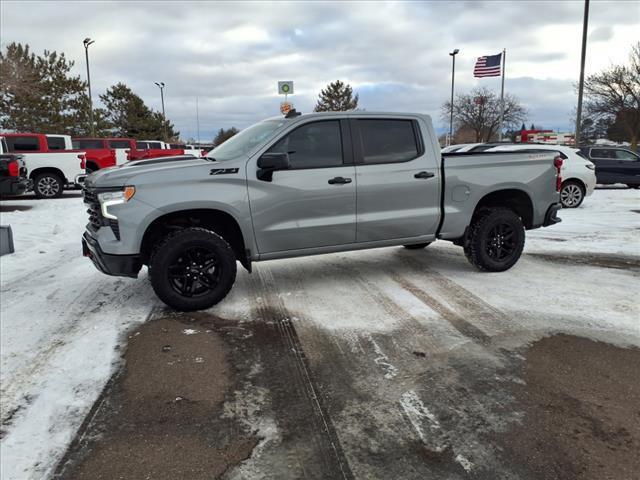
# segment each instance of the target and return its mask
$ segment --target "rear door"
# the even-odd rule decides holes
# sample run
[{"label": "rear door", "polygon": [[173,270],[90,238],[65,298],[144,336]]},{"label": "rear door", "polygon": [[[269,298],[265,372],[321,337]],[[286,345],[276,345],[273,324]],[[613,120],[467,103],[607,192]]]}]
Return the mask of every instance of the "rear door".
[{"label": "rear door", "polygon": [[598,147],[590,149],[589,157],[596,167],[596,172],[597,182],[605,184],[617,183],[622,181],[619,174],[616,170],[617,163],[615,149],[609,148]]},{"label": "rear door", "polygon": [[409,118],[377,118],[369,116],[351,119],[356,165],[357,193],[357,242],[363,242],[430,235],[435,233],[440,216],[439,161],[430,150],[426,153],[418,120]]},{"label": "rear door", "polygon": [[347,120],[330,119],[312,121],[305,123],[284,135],[266,152],[289,153],[291,169],[274,172],[271,181],[257,179],[255,171],[255,160],[248,165],[254,172],[249,173],[249,196],[256,241],[261,254],[309,248],[341,245],[355,242],[356,208],[356,186],[351,143]]}]

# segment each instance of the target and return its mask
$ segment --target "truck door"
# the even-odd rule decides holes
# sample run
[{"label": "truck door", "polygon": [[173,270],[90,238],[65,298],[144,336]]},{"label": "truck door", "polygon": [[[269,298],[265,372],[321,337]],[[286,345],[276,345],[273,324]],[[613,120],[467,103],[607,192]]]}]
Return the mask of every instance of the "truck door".
[{"label": "truck door", "polygon": [[357,242],[363,242],[422,236],[435,234],[440,215],[439,159],[434,158],[434,153],[425,150],[418,122],[414,119],[397,119],[362,117],[351,120],[356,166],[357,196]]},{"label": "truck door", "polygon": [[[253,224],[258,248],[261,254],[308,248],[355,243],[356,213],[356,195],[355,172],[347,120],[319,120],[306,123],[287,133],[269,149],[267,153],[288,153],[291,165],[290,169],[273,172],[271,181],[258,179],[255,173],[249,173],[249,193]],[[254,161],[251,168],[256,168]]]}]

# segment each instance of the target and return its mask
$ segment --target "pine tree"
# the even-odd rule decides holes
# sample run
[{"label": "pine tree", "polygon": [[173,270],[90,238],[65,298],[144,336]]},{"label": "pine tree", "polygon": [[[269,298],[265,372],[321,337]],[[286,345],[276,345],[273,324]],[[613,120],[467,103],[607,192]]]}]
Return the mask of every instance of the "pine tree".
[{"label": "pine tree", "polygon": [[236,127],[232,127],[227,130],[220,128],[215,137],[213,141],[214,148],[215,147],[223,143],[227,140],[232,137],[240,131]]},{"label": "pine tree", "polygon": [[[111,134],[116,136],[129,137],[140,139],[164,139],[164,123],[162,113],[152,111],[139,96],[134,93],[129,87],[122,83],[118,83],[108,89],[104,95],[99,96],[105,106],[106,120],[110,126]],[[179,137],[179,132],[175,131],[173,123],[166,121],[167,140]]]},{"label": "pine tree", "polygon": [[318,97],[317,103],[314,109],[315,112],[338,111],[347,111],[357,109],[359,96],[357,94],[353,95],[353,91],[351,86],[340,81],[339,79],[334,82],[328,84],[326,88],[322,90]]},{"label": "pine tree", "polygon": [[74,62],[66,59],[64,54],[45,50],[42,56],[32,53],[28,44],[13,43],[6,45],[6,50],[0,53],[0,128],[20,132],[39,132],[78,135],[83,133],[88,129],[89,106],[86,83],[78,76],[70,75]]}]

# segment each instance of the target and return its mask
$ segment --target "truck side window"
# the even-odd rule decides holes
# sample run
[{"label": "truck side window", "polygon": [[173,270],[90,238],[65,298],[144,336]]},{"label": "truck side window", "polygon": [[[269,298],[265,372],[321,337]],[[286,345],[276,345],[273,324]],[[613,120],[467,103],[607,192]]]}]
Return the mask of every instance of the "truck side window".
[{"label": "truck side window", "polygon": [[364,164],[371,164],[405,162],[418,157],[418,146],[412,122],[411,120],[358,119],[357,123],[360,133],[361,147]]},{"label": "truck side window", "polygon": [[37,151],[39,150],[39,145],[38,138],[34,137],[24,136],[26,137],[6,137],[6,139],[10,152]]},{"label": "truck side window", "polygon": [[126,149],[130,148],[130,142],[126,140],[110,140],[109,143],[109,148],[114,149]]},{"label": "truck side window", "polygon": [[50,150],[65,150],[65,142],[64,138],[58,137],[47,137],[47,142],[49,151]]},{"label": "truck side window", "polygon": [[269,149],[269,153],[288,153],[292,169],[317,168],[336,166],[341,166],[343,163],[342,140],[339,120],[330,120],[328,121],[320,121],[306,124],[294,130]]}]

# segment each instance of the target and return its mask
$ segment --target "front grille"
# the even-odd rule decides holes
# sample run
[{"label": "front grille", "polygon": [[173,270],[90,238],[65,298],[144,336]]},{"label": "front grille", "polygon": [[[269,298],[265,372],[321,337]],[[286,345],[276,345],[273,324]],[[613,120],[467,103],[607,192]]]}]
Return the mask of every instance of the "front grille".
[{"label": "front grille", "polygon": [[92,231],[96,231],[104,225],[104,218],[101,213],[100,206],[98,201],[97,194],[94,190],[89,189],[85,187],[83,190],[84,203],[88,206],[87,212],[89,215],[89,223],[87,224],[87,228]]},{"label": "front grille", "polygon": [[88,207],[87,212],[89,216],[89,221],[86,228],[93,232],[97,232],[102,226],[109,226],[117,240],[120,240],[120,234],[119,225],[117,220],[109,219],[103,217],[98,199],[97,192],[84,186],[83,191],[84,202]]}]

